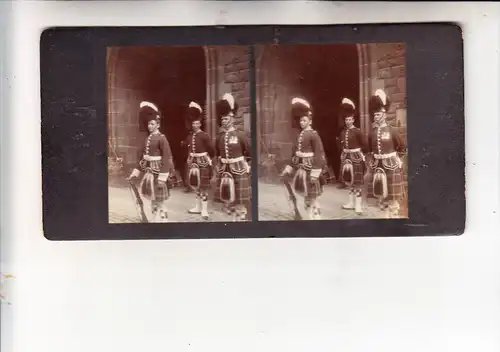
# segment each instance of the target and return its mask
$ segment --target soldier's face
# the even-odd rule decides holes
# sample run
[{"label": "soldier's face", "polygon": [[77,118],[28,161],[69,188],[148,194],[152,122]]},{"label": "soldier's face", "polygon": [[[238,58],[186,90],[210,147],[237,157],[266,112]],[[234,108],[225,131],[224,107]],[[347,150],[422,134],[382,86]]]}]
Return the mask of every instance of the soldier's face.
[{"label": "soldier's face", "polygon": [[148,122],[148,129],[150,133],[155,131],[158,130],[159,126],[159,124],[156,120],[152,120]]},{"label": "soldier's face", "polygon": [[225,116],[221,118],[221,122],[222,126],[226,128],[231,126],[232,124],[233,119],[233,115],[231,112],[230,114]]},{"label": "soldier's face", "polygon": [[354,119],[351,115],[350,117],[346,117],[345,119],[345,123],[347,127],[351,127],[354,123]]},{"label": "soldier's face", "polygon": [[381,111],[374,113],[374,122],[378,124],[384,121],[386,116],[386,115],[385,111]]},{"label": "soldier's face", "polygon": [[300,118],[300,126],[302,129],[306,128],[311,125],[311,121],[310,117],[306,116],[304,116]]},{"label": "soldier's face", "polygon": [[198,131],[201,127],[201,122],[199,121],[193,121],[192,124],[192,128],[194,131]]}]

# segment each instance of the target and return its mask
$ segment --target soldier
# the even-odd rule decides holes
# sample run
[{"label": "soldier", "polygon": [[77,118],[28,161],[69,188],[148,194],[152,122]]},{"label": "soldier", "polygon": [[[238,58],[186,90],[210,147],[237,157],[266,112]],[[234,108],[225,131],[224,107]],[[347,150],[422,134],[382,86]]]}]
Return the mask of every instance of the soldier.
[{"label": "soldier", "polygon": [[196,193],[196,203],[195,207],[187,211],[192,214],[200,214],[204,220],[208,220],[209,216],[208,209],[208,191],[210,188],[210,181],[213,175],[212,160],[215,155],[213,144],[208,134],[201,129],[202,124],[204,120],[203,111],[200,105],[195,102],[191,102],[188,107],[186,116],[187,122],[191,124],[192,129],[184,144],[188,147],[188,156],[187,160],[188,170],[188,184]]},{"label": "soldier", "polygon": [[292,149],[291,165],[287,165],[282,172],[282,176],[289,175],[293,175],[293,190],[304,198],[304,203],[307,214],[308,220],[317,220],[321,219],[320,205],[318,199],[322,193],[323,189],[320,180],[321,173],[325,163],[325,155],[322,141],[318,133],[312,127],[312,113],[310,104],[306,100],[299,98],[292,98],[292,119],[295,121],[299,120],[301,131],[295,144]]},{"label": "soldier", "polygon": [[128,179],[136,178],[140,176],[141,170],[144,174],[139,187],[140,192],[144,198],[151,200],[151,207],[153,218],[151,222],[165,222],[169,219],[165,203],[170,195],[167,185],[168,178],[174,169],[171,149],[168,141],[164,134],[159,131],[160,125],[160,114],[158,108],[152,103],[144,101],[140,103],[140,123],[147,124],[149,135],[139,150],[138,162],[138,167],[134,169]]},{"label": "soldier", "polygon": [[378,200],[387,218],[398,217],[399,209],[399,201],[403,194],[403,184],[404,180],[403,175],[402,162],[398,153],[405,153],[406,147],[397,129],[388,125],[386,121],[386,114],[390,106],[390,101],[386,94],[383,90],[378,89],[369,100],[369,113],[373,116],[376,127],[371,132],[369,136],[369,148],[373,157],[369,166],[371,170],[373,190],[373,194]]},{"label": "soldier", "polygon": [[251,189],[250,166],[248,160],[251,156],[251,152],[249,142],[246,134],[242,131],[237,131],[233,125],[235,115],[238,109],[238,105],[231,94],[227,93],[216,103],[216,113],[223,130],[218,137],[216,145],[216,153],[218,161],[216,168],[217,178],[217,184],[221,201],[225,203],[230,213],[233,217],[233,221],[245,221],[251,205]]},{"label": "soldier", "polygon": [[364,182],[365,160],[365,155],[367,148],[367,141],[360,129],[354,126],[355,105],[349,98],[344,98],[341,103],[340,114],[345,122],[345,127],[342,131],[340,137],[342,153],[341,154],[341,176],[343,181],[349,188],[349,199],[348,203],[342,206],[343,209],[354,210],[358,215],[362,215],[362,191]]}]

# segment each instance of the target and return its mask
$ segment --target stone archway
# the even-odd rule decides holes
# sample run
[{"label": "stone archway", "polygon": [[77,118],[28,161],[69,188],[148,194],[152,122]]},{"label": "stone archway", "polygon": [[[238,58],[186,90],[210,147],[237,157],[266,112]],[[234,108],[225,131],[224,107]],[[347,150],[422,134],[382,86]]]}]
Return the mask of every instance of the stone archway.
[{"label": "stone archway", "polygon": [[[316,108],[318,120],[315,124],[323,131],[333,128],[336,132],[342,125],[340,121],[332,122],[325,120],[328,109],[325,105],[324,93],[320,90],[327,87],[329,94],[333,94],[334,100],[340,99],[340,95],[347,94],[358,102],[360,113],[360,126],[365,133],[368,131],[368,102],[370,91],[370,69],[367,46],[363,45],[349,45],[349,48],[319,46],[314,48],[324,55],[335,55],[331,58],[340,65],[344,65],[346,58],[351,55],[357,59],[348,70],[349,74],[341,73],[335,73],[337,79],[346,80],[345,90],[334,87],[329,87],[322,82],[321,87],[314,88],[313,77],[317,77],[316,68],[310,73],[303,64],[298,70],[297,60],[289,60],[290,57],[295,58],[302,55],[297,55],[297,48],[291,45],[270,45],[256,46],[256,91],[258,119],[258,153],[263,161],[268,157],[276,156],[276,167],[280,167],[279,160],[290,154],[295,131],[291,127],[289,112],[291,97],[297,94],[311,94],[312,103]],[[332,146],[330,150],[332,160],[336,160],[335,152]],[[309,53],[307,57],[315,58],[318,54]],[[325,143],[336,143],[329,137]],[[322,65],[329,65],[325,60]],[[328,66],[324,70],[329,71]]]},{"label": "stone archway", "polygon": [[[169,135],[177,136],[177,129],[185,127],[184,122],[166,118],[168,116],[181,119],[183,106],[191,99],[198,101],[209,99],[204,103],[210,108],[210,97],[205,80],[209,77],[206,66],[207,60],[207,51],[202,47],[114,47],[107,50],[107,97],[108,137],[110,148],[116,150],[119,157],[123,157],[125,164],[135,164],[137,157],[137,149],[147,131],[141,129],[137,118],[139,111],[139,103],[143,100],[149,100],[155,102],[165,117],[162,126]],[[174,72],[178,72],[182,77],[186,77],[185,81],[180,82]],[[178,142],[174,137],[173,142],[176,147]],[[184,65],[182,60],[188,62],[188,66]],[[198,82],[204,86],[197,86]]]}]

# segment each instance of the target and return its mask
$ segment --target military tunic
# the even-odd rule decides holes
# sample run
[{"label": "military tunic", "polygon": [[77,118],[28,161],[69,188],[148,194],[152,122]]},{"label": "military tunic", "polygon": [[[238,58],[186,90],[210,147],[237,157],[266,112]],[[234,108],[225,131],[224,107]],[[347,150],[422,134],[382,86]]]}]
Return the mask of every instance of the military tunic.
[{"label": "military tunic", "polygon": [[373,153],[373,158],[370,163],[372,188],[374,196],[381,199],[391,201],[400,199],[403,193],[404,181],[402,162],[398,154],[406,152],[406,147],[397,129],[384,124],[373,129],[369,136],[369,148],[371,153]]},{"label": "military tunic", "polygon": [[[172,158],[172,154],[169,143],[164,134],[157,132],[152,132],[146,139],[142,148],[139,148],[138,169],[144,173],[139,188],[143,196],[153,201],[161,202],[169,198],[169,191],[167,185],[166,186],[168,175],[174,171]],[[161,184],[159,180],[163,181]]]},{"label": "military tunic", "polygon": [[364,182],[365,164],[365,154],[368,148],[367,142],[365,137],[359,128],[353,126],[350,128],[344,128],[340,135],[341,145],[341,178],[343,182],[350,186],[358,188],[362,186]]},{"label": "military tunic", "polygon": [[210,187],[210,181],[213,175],[212,160],[215,155],[215,150],[212,142],[209,136],[206,132],[199,130],[200,131],[190,133],[185,142],[188,149],[188,153],[187,163],[189,171],[188,175],[189,185],[196,190],[207,191]]},{"label": "military tunic", "polygon": [[231,205],[243,205],[247,206],[251,201],[251,185],[250,168],[247,159],[251,157],[251,152],[248,138],[244,132],[235,130],[233,127],[228,130],[221,132],[218,137],[216,145],[216,152],[218,159],[218,163],[216,167],[217,177],[217,188],[222,201]]},{"label": "military tunic", "polygon": [[[293,169],[293,185],[295,192],[303,196],[308,201],[313,200],[322,194],[322,187],[319,180],[320,175],[324,167],[326,162],[323,144],[319,135],[314,129],[303,129],[300,133],[292,149],[291,166]],[[316,178],[314,181],[312,178],[311,173],[315,174]]]}]

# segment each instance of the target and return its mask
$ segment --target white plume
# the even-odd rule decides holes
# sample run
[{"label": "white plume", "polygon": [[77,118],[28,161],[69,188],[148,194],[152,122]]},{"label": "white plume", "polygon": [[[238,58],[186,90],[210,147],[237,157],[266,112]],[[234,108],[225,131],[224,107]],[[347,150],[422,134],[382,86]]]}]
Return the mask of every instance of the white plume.
[{"label": "white plume", "polygon": [[193,102],[190,102],[189,107],[191,108],[195,108],[199,110],[201,114],[202,110],[202,109],[200,105],[195,102],[191,101]]},{"label": "white plume", "polygon": [[385,92],[381,89],[377,89],[375,92],[375,96],[378,96],[381,100],[384,106],[387,102],[387,97]]},{"label": "white plume", "polygon": [[152,102],[142,101],[140,104],[140,108],[142,108],[146,106],[150,107],[151,108],[157,112],[158,112],[158,109],[155,104],[151,103]]},{"label": "white plume", "polygon": [[299,103],[305,106],[310,109],[310,104],[305,100],[301,98],[293,98],[292,101],[292,105],[298,103]]},{"label": "white plume", "polygon": [[222,99],[227,101],[231,109],[234,109],[235,103],[234,97],[229,93],[225,93],[222,98]]},{"label": "white plume", "polygon": [[352,106],[353,108],[354,109],[355,109],[355,105],[354,104],[350,99],[346,98],[345,97],[342,101],[342,104],[347,104]]}]

